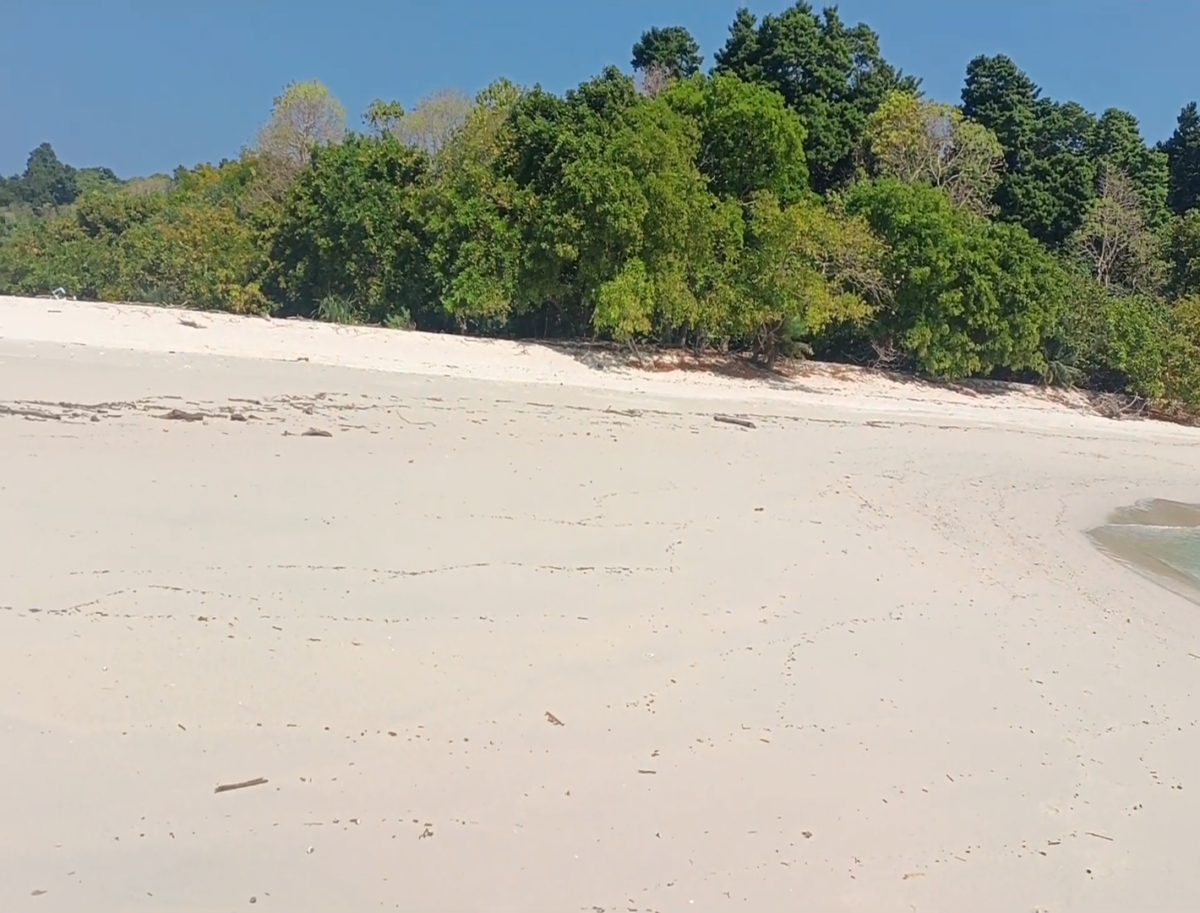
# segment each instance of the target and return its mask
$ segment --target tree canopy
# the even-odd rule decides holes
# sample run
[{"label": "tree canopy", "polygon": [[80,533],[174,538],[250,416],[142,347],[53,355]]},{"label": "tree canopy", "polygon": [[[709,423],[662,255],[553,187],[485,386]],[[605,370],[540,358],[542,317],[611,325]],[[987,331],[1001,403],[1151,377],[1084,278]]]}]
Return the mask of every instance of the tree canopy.
[{"label": "tree canopy", "polygon": [[664,28],[654,27],[645,31],[633,47],[631,65],[636,71],[646,71],[657,68],[673,78],[686,78],[699,72],[703,61],[699,46],[688,30],[679,25]]}]

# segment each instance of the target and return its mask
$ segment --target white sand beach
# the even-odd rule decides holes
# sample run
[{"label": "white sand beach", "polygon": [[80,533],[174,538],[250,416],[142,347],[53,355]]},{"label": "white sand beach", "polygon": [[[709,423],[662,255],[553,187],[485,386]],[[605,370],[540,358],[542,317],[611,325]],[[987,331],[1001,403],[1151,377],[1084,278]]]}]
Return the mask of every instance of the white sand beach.
[{"label": "white sand beach", "polygon": [[[597,367],[545,346],[69,301],[0,298],[0,909],[7,911],[496,911],[1186,911],[1200,898],[1200,608],[1098,553],[1083,532],[1142,497],[1200,501],[1200,430],[1140,421],[1108,421],[1036,390],[983,394],[817,371],[774,382]],[[744,417],[754,428],[713,421],[715,413]],[[217,793],[215,787],[259,778],[266,783]]]}]

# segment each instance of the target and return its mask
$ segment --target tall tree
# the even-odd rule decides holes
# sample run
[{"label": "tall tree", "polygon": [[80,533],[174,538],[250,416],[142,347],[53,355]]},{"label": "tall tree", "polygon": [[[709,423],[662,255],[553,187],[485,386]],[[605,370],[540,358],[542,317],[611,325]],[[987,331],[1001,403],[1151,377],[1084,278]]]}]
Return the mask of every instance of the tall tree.
[{"label": "tall tree", "polygon": [[510,217],[515,189],[500,167],[504,131],[522,91],[508,80],[499,80],[480,92],[462,127],[454,132],[433,163],[426,191],[425,220],[429,243],[429,266],[434,295],[449,319],[460,329],[490,329],[501,325],[511,316],[521,251],[516,225]]},{"label": "tall tree", "polygon": [[701,137],[698,164],[714,193],[746,202],[756,192],[767,191],[784,204],[794,202],[808,193],[809,178],[804,149],[806,132],[799,116],[787,107],[779,94],[766,86],[744,82],[735,75],[718,72],[710,77],[698,76],[673,86],[665,97],[669,105],[689,117],[699,126]]},{"label": "tall tree", "polygon": [[74,202],[79,193],[77,172],[74,168],[61,162],[49,143],[43,143],[30,153],[25,170],[18,180],[17,198],[37,211],[51,207],[64,206]]},{"label": "tall tree", "polygon": [[756,82],[762,78],[757,17],[744,6],[737,9],[734,21],[729,28],[729,34],[725,44],[715,55],[715,72],[733,74],[748,82]]},{"label": "tall tree", "polygon": [[994,131],[1004,149],[1006,169],[995,198],[1002,219],[1020,224],[1042,243],[1055,247],[1064,246],[1082,222],[1089,203],[1095,197],[1097,173],[1095,161],[1088,154],[1095,120],[1075,103],[1061,104],[1042,98],[1039,87],[1009,58],[1000,54],[994,57],[980,56],[970,62],[962,95],[962,114]]},{"label": "tall tree", "polygon": [[352,135],[342,143],[316,147],[310,167],[303,171],[285,200],[271,234],[269,275],[274,291],[284,299],[290,312],[311,315],[328,299],[337,298],[364,320],[382,321],[403,308],[419,309],[427,300],[426,249],[420,213],[419,184],[427,170],[425,154],[405,146],[390,135],[379,138]]},{"label": "tall tree", "polygon": [[[1168,156],[1162,151],[1148,146],[1143,139],[1137,118],[1130,113],[1110,107],[1097,119],[1089,152],[1099,167],[1099,176],[1102,181],[1113,170],[1119,172],[1137,194],[1143,219],[1149,227],[1157,228],[1165,224],[1168,212],[1167,204],[1169,177]],[[1103,196],[1104,189],[1102,185],[1097,189]]]},{"label": "tall tree", "polygon": [[635,70],[642,72],[658,69],[664,72],[672,79],[687,78],[698,72],[703,61],[699,46],[689,31],[680,25],[662,28],[654,27],[644,32],[633,47],[631,64]]},{"label": "tall tree", "polygon": [[1187,104],[1179,114],[1175,131],[1161,147],[1168,157],[1169,179],[1168,204],[1174,213],[1181,214],[1200,205],[1200,113],[1194,101]]},{"label": "tall tree", "polygon": [[804,121],[808,134],[806,152],[813,188],[821,193],[845,183],[853,176],[866,127],[866,120],[893,88],[916,89],[916,81],[903,76],[881,56],[877,34],[863,24],[847,27],[832,6],[818,15],[807,0],[799,0],[783,12],[763,17],[751,42],[748,30],[753,24],[753,17],[740,10],[724,49],[717,56],[718,71],[734,73],[746,81],[761,81],[775,88]]},{"label": "tall tree", "polygon": [[650,101],[637,96],[632,79],[611,68],[558,99],[536,89],[522,97],[514,109],[510,146],[503,156],[515,185],[514,207],[525,251],[517,284],[517,309],[542,309],[545,328],[553,320],[558,332],[583,333],[590,327],[613,338],[632,341],[657,330],[661,335],[715,325],[710,307],[715,300],[710,268],[724,245],[716,240],[739,208],[718,205],[697,166],[699,134],[691,120],[672,108],[664,96]]}]

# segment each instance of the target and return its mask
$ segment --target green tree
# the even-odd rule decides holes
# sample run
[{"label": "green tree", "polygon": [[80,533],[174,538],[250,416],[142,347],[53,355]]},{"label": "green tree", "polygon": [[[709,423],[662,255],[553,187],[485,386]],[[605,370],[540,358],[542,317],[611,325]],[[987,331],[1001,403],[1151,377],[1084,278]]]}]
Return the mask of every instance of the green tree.
[{"label": "green tree", "polygon": [[698,73],[703,61],[698,44],[686,28],[679,26],[671,26],[664,28],[654,27],[644,32],[633,47],[631,64],[636,71],[644,72],[658,70],[673,79],[686,78]]},{"label": "green tree", "polygon": [[756,192],[767,191],[786,205],[809,193],[809,177],[804,150],[806,131],[798,115],[786,106],[781,96],[768,86],[744,82],[736,76],[719,72],[710,77],[698,75],[673,86],[665,97],[667,104],[694,121],[700,129],[699,169],[708,179],[711,190],[719,195],[746,201]]},{"label": "green tree", "polygon": [[434,295],[449,318],[461,329],[495,330],[504,326],[512,312],[521,251],[516,225],[511,217],[514,183],[503,175],[499,160],[503,149],[502,134],[521,95],[520,89],[507,80],[499,80],[480,92],[460,129],[454,132],[433,163],[426,194],[425,215],[429,244],[429,266]]},{"label": "green tree", "polygon": [[388,133],[395,133],[401,120],[406,115],[403,106],[398,102],[375,99],[369,105],[363,116],[363,120],[372,134],[378,136]]},{"label": "green tree", "polygon": [[516,104],[506,158],[515,189],[514,207],[524,250],[516,289],[518,309],[543,312],[543,327],[553,321],[560,332],[583,333],[589,327],[621,340],[714,328],[713,306],[724,286],[712,269],[717,239],[736,237],[736,213],[719,204],[696,165],[700,133],[692,121],[671,108],[664,99],[639,99],[631,80],[611,68],[559,99],[535,89]]},{"label": "green tree", "polygon": [[1166,371],[1172,355],[1173,337],[1170,312],[1164,303],[1152,296],[1136,295],[1113,295],[1105,299],[1102,317],[1099,366],[1112,388],[1155,399],[1167,394]]},{"label": "green tree", "polygon": [[748,34],[754,18],[739,11],[725,48],[717,55],[717,71],[733,73],[746,81],[761,81],[777,89],[788,104],[802,116],[807,132],[806,156],[814,189],[822,193],[845,183],[854,175],[868,117],[894,88],[916,91],[916,81],[903,76],[881,56],[877,35],[863,23],[847,28],[833,6],[818,15],[807,0],[799,0],[779,14],[763,17],[752,41]]},{"label": "green tree", "polygon": [[[243,216],[242,203],[252,184],[252,168],[244,161],[226,161],[219,166],[201,165],[193,169],[178,169],[169,193],[142,198],[153,216],[139,220],[119,233],[118,258],[121,264],[120,283],[135,299],[206,309],[220,309],[243,313],[262,313],[272,309],[261,290],[262,258],[255,227]],[[96,200],[119,206],[124,195],[106,195]],[[79,219],[84,224],[88,213],[80,212]]]},{"label": "green tree", "polygon": [[67,205],[75,201],[79,194],[78,177],[75,169],[61,162],[49,143],[42,143],[29,154],[25,170],[17,182],[17,199],[29,205],[36,211]]},{"label": "green tree", "polygon": [[377,323],[407,311],[417,318],[428,303],[427,246],[422,224],[420,183],[427,172],[427,156],[404,145],[390,135],[379,138],[350,135],[343,143],[315,147],[311,164],[298,177],[269,233],[269,288],[283,300],[287,314],[318,314],[322,302],[333,296],[352,303],[360,319]]},{"label": "green tree", "polygon": [[1149,227],[1156,229],[1165,225],[1169,211],[1167,205],[1169,175],[1168,156],[1160,150],[1149,147],[1143,139],[1137,118],[1127,112],[1110,107],[1097,120],[1089,154],[1097,162],[1099,178],[1103,181],[1105,175],[1114,170],[1122,174],[1137,195],[1143,219]]},{"label": "green tree", "polygon": [[978,57],[970,62],[961,100],[964,116],[994,131],[1005,151],[1006,169],[995,198],[1001,218],[1022,225],[1038,240],[1051,247],[1064,247],[1080,225],[1096,192],[1097,164],[1088,154],[1096,121],[1075,103],[1059,104],[1040,97],[1040,89],[1007,56]]},{"label": "green tree", "polygon": [[583,154],[598,155],[635,106],[641,103],[632,79],[611,66],[596,77],[569,91],[561,98],[536,87],[525,94],[514,104],[498,158],[498,171],[513,186],[511,217],[521,237],[521,253],[514,305],[516,313],[529,315],[528,325],[541,335],[578,336],[590,329],[592,312],[580,294],[575,260],[579,255],[579,243],[567,227],[570,211],[559,199],[569,171]]},{"label": "green tree", "polygon": [[961,112],[952,106],[924,100],[909,92],[892,91],[868,120],[867,136],[870,154],[879,173],[896,177],[907,182],[923,182],[945,191],[956,205],[981,215],[990,214],[994,208],[992,199],[1000,180],[1004,150],[995,136],[988,128],[965,119]]},{"label": "green tree", "polygon": [[1161,147],[1168,159],[1169,181],[1169,193],[1168,204],[1174,213],[1181,214],[1200,205],[1200,114],[1195,101],[1189,103],[1181,110],[1174,133]]},{"label": "green tree", "polygon": [[1200,316],[1200,308],[1187,298],[1171,308],[1159,298],[1114,287],[1104,288],[1096,279],[1083,273],[1070,273],[1069,308],[1064,309],[1052,345],[1055,360],[1063,367],[1066,378],[1097,390],[1130,394],[1157,399],[1165,397],[1193,407],[1200,405],[1200,326],[1193,319]]},{"label": "green tree", "polygon": [[1173,298],[1182,298],[1200,295],[1200,209],[1192,209],[1171,220],[1165,232],[1166,290]]},{"label": "green tree", "polygon": [[745,7],[738,7],[725,44],[716,54],[714,72],[735,75],[748,82],[757,82],[763,79],[757,17]]},{"label": "green tree", "polygon": [[77,170],[77,185],[81,196],[85,194],[117,190],[124,186],[124,182],[120,180],[112,170],[106,167],[92,167]]},{"label": "green tree", "polygon": [[819,201],[809,199],[784,207],[767,192],[751,200],[749,226],[730,318],[732,335],[747,341],[756,357],[771,366],[778,356],[805,353],[804,343],[834,323],[864,323],[889,292],[881,269],[885,249],[862,219],[827,210]]},{"label": "green tree", "polygon": [[988,374],[998,369],[1045,372],[1045,343],[1056,326],[1065,301],[1065,276],[1055,261],[1019,226],[995,224],[954,207],[946,195],[931,187],[884,179],[852,187],[847,199],[849,213],[863,216],[889,247],[884,272],[895,290],[892,305],[879,313],[874,325],[885,346],[896,345],[920,372],[947,379]]}]

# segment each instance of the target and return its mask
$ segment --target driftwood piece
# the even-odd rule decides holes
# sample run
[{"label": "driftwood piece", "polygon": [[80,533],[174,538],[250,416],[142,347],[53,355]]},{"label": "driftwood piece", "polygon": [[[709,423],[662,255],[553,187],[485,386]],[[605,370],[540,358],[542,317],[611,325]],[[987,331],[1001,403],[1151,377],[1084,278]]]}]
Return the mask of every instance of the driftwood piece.
[{"label": "driftwood piece", "polygon": [[749,420],[733,416],[721,414],[713,415],[714,421],[738,426],[750,429],[756,429],[755,423]]},{"label": "driftwood piece", "polygon": [[269,781],[262,777],[235,783],[217,785],[214,791],[216,793],[221,793],[265,784]]},{"label": "driftwood piece", "polygon": [[191,422],[202,421],[205,417],[204,413],[198,412],[191,412],[175,408],[158,417],[165,420],[173,420]]}]

